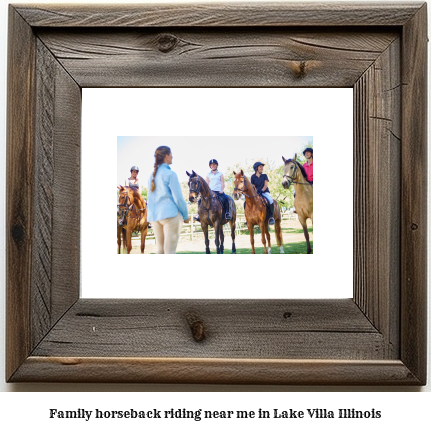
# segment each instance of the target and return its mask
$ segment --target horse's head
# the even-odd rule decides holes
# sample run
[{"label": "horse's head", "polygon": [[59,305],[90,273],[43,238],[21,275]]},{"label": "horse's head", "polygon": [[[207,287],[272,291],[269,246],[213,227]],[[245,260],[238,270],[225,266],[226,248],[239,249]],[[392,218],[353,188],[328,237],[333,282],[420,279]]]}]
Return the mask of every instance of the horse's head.
[{"label": "horse's head", "polygon": [[292,182],[296,180],[296,179],[298,168],[296,160],[297,156],[296,153],[294,159],[288,159],[286,160],[283,156],[282,158],[284,162],[284,173],[283,177],[282,184],[285,189],[288,189],[292,183]]},{"label": "horse's head", "polygon": [[191,175],[190,173],[186,171],[186,173],[189,177],[188,185],[189,189],[189,200],[192,204],[193,203],[197,202],[197,200],[201,191],[202,187],[201,179],[198,174],[196,174],[192,169],[192,171]]},{"label": "horse's head", "polygon": [[119,196],[118,209],[120,210],[124,210],[128,207],[133,203],[129,193],[129,189],[127,187],[119,186],[118,185],[119,192]]},{"label": "horse's head", "polygon": [[240,199],[243,194],[245,189],[246,189],[246,179],[243,171],[242,169],[239,173],[233,172],[234,176],[234,189],[233,196],[235,200],[236,200]]}]

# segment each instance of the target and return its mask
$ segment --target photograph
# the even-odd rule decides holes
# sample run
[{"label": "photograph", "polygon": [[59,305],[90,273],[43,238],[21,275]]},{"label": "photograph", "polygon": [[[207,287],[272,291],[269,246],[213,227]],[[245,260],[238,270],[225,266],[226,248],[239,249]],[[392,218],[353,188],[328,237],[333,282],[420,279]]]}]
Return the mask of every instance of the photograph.
[{"label": "photograph", "polygon": [[123,136],[117,138],[117,253],[176,254],[311,254],[313,241],[313,136],[261,137],[217,136],[195,137],[137,137]]}]

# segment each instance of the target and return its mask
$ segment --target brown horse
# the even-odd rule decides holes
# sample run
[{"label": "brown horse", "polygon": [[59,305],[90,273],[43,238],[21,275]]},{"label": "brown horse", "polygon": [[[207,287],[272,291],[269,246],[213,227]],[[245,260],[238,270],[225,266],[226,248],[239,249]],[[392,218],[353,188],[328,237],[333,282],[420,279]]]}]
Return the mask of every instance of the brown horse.
[{"label": "brown horse", "polygon": [[[234,172],[234,198],[239,199],[241,195],[244,195],[246,201],[245,214],[247,225],[250,235],[250,241],[252,248],[252,254],[255,254],[254,239],[254,226],[259,225],[261,232],[261,238],[265,254],[271,254],[271,245],[270,236],[267,218],[267,209],[262,196],[258,194],[255,187],[244,174],[243,170],[239,173]],[[280,254],[284,253],[282,233],[281,230],[281,214],[278,203],[275,199],[274,201],[274,210],[275,228],[277,244],[280,248]],[[268,241],[268,250],[266,246],[266,241]]]},{"label": "brown horse", "polygon": [[[140,195],[138,190],[128,187],[119,186],[120,193],[117,216],[117,234],[118,254],[120,254],[121,244],[121,237],[122,235],[127,248],[127,252],[129,255],[132,248],[132,232],[141,232],[141,253],[144,253],[145,245],[145,241],[148,231],[148,227],[146,205],[145,201]],[[123,226],[119,226],[119,221],[121,217],[123,220]]]},{"label": "brown horse", "polygon": [[208,225],[213,226],[215,231],[215,242],[217,250],[217,254],[223,254],[224,250],[224,234],[222,226],[229,222],[231,231],[232,245],[232,254],[236,254],[235,239],[236,217],[236,208],[232,198],[228,196],[231,214],[231,220],[226,220],[223,216],[223,207],[216,195],[209,187],[205,180],[193,171],[191,175],[186,171],[189,178],[188,184],[189,186],[189,199],[192,203],[197,201],[199,196],[201,197],[201,203],[198,210],[201,226],[205,236],[206,254],[210,254],[208,232]]},{"label": "brown horse", "polygon": [[312,251],[309,239],[309,236],[306,222],[308,218],[313,222],[313,186],[308,182],[306,173],[302,165],[296,160],[297,156],[296,153],[294,159],[290,159],[286,160],[283,156],[282,158],[285,164],[284,169],[284,174],[282,184],[285,189],[288,189],[293,182],[295,191],[294,205],[298,218],[302,226],[307,244],[307,254],[310,254]]}]

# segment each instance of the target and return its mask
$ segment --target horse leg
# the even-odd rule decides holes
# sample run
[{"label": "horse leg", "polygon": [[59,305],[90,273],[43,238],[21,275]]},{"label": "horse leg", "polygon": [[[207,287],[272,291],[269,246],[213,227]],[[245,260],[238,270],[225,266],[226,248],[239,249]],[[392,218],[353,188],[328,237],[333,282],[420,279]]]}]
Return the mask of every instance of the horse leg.
[{"label": "horse leg", "polygon": [[280,248],[280,254],[284,254],[283,241],[281,226],[281,212],[279,208],[278,202],[275,201],[275,205],[277,213],[277,216],[275,220],[275,228],[277,244]]},{"label": "horse leg", "polygon": [[224,237],[223,226],[220,226],[220,253],[223,254],[224,254]]},{"label": "horse leg", "polygon": [[206,254],[210,254],[209,242],[208,233],[208,225],[204,223],[201,222],[201,226],[204,233],[205,241],[206,250]]},{"label": "horse leg", "polygon": [[127,228],[127,254],[130,254],[132,247],[132,229],[130,225],[130,223]]},{"label": "horse leg", "polygon": [[250,224],[252,223],[247,222],[247,226],[249,231],[250,237],[250,242],[252,249],[252,254],[255,254],[254,239],[254,225]]},{"label": "horse leg", "polygon": [[308,231],[306,221],[307,219],[302,218],[304,217],[299,217],[299,220],[302,226],[307,245],[307,254],[311,254],[312,249],[310,244]]},{"label": "horse leg", "polygon": [[271,241],[270,236],[269,225],[267,224],[265,224],[266,230],[266,237],[268,245],[268,254],[271,254]]},{"label": "horse leg", "polygon": [[266,244],[266,240],[265,236],[266,230],[265,222],[263,221],[262,220],[259,226],[261,230],[261,239],[264,249],[264,254],[268,254],[268,252]]},{"label": "horse leg", "polygon": [[214,223],[215,239],[215,243],[217,251],[217,254],[220,254],[220,225],[219,221],[217,221]]},{"label": "horse leg", "polygon": [[127,233],[126,229],[122,228],[123,245],[123,250],[126,251],[127,245]]},{"label": "horse leg", "polygon": [[144,254],[145,246],[145,241],[148,231],[148,224],[146,224],[146,225],[141,231],[141,253]]},{"label": "horse leg", "polygon": [[118,254],[121,254],[121,241],[122,227],[118,226],[117,227],[117,240],[118,250]]},{"label": "horse leg", "polygon": [[276,221],[275,219],[275,227],[277,244],[280,248],[280,254],[284,254],[283,241],[282,236],[281,225],[281,221],[279,217]]},{"label": "horse leg", "polygon": [[232,254],[236,254],[235,239],[235,235],[236,223],[231,220],[230,223],[231,230],[232,246]]}]

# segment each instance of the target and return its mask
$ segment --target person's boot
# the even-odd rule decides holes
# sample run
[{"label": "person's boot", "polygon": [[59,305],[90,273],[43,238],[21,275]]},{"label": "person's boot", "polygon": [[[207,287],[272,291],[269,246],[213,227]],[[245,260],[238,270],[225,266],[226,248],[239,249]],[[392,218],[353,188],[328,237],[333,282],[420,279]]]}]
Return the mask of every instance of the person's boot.
[{"label": "person's boot", "polygon": [[274,225],[275,223],[274,216],[273,218],[274,212],[274,203],[273,203],[271,204],[270,205],[270,216],[268,221],[269,225]]}]

